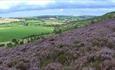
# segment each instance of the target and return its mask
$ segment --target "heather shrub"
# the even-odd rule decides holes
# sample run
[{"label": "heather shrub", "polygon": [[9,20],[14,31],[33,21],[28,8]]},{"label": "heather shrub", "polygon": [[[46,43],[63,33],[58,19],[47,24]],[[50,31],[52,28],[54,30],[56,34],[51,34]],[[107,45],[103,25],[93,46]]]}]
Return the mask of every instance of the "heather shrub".
[{"label": "heather shrub", "polygon": [[68,46],[64,44],[60,44],[57,46],[55,46],[61,49],[62,48]]},{"label": "heather shrub", "polygon": [[113,23],[107,26],[107,28],[108,28],[114,32],[115,32],[115,26],[114,21]]},{"label": "heather shrub", "polygon": [[115,48],[115,44],[113,40],[108,38],[108,42],[106,43],[107,47],[111,48]]},{"label": "heather shrub", "polygon": [[79,43],[75,46],[80,47],[84,47],[86,45],[82,42]]},{"label": "heather shrub", "polygon": [[46,59],[48,58],[45,59],[40,61],[40,67],[42,68],[46,66],[48,64],[52,62],[54,62],[50,59]]},{"label": "heather shrub", "polygon": [[13,68],[17,70],[28,70],[29,66],[29,60],[21,58],[20,60],[20,58],[18,59],[12,60],[7,63],[7,67],[12,69]]},{"label": "heather shrub", "polygon": [[99,58],[102,60],[111,60],[113,55],[113,53],[111,49],[107,48],[104,48],[100,50],[98,54],[99,55],[98,59]]},{"label": "heather shrub", "polygon": [[69,54],[71,53],[66,51],[68,50],[65,50],[64,46],[63,48],[58,47],[60,48],[54,48],[56,49],[52,48],[54,49],[48,53],[47,56],[40,60],[40,66],[43,67],[47,64],[53,62],[58,62],[64,65],[68,65],[72,62],[70,61],[73,61],[73,54]]},{"label": "heather shrub", "polygon": [[64,54],[66,53],[59,53],[57,56],[57,61],[58,61],[63,64],[67,64],[68,59],[66,58],[69,57]]},{"label": "heather shrub", "polygon": [[71,65],[69,64],[73,61],[74,57],[73,55],[75,54],[71,54],[67,52],[61,52],[57,54],[56,61],[57,61],[64,65]]},{"label": "heather shrub", "polygon": [[74,70],[76,69],[72,66],[64,66],[64,70]]},{"label": "heather shrub", "polygon": [[110,48],[114,48],[115,44],[113,40],[107,37],[98,37],[96,38],[96,37],[91,40],[92,46],[96,46],[101,47],[106,46]]},{"label": "heather shrub", "polygon": [[50,63],[42,70],[64,70],[63,65],[59,63]]},{"label": "heather shrub", "polygon": [[2,66],[0,66],[0,70],[7,70],[9,69]]},{"label": "heather shrub", "polygon": [[95,60],[95,61],[90,63],[89,65],[92,67],[93,67],[97,70],[100,70],[100,64],[103,62],[99,60]]},{"label": "heather shrub", "polygon": [[8,67],[11,68],[15,66],[18,62],[14,60],[12,61],[11,61],[8,63],[7,64]]},{"label": "heather shrub", "polygon": [[91,39],[92,45],[92,46],[96,46],[101,47],[106,46],[110,48],[114,48],[115,44],[113,40],[107,37],[100,37],[96,38],[95,37],[92,41]]},{"label": "heather shrub", "polygon": [[79,41],[74,41],[74,45],[75,43],[74,47],[78,47],[78,48],[86,46],[85,45],[83,42]]},{"label": "heather shrub", "polygon": [[16,64],[16,69],[19,70],[28,70],[29,66],[27,63],[22,62],[18,62],[17,66]]},{"label": "heather shrub", "polygon": [[92,41],[92,46],[98,46],[99,47],[101,45],[99,41],[95,39]]}]

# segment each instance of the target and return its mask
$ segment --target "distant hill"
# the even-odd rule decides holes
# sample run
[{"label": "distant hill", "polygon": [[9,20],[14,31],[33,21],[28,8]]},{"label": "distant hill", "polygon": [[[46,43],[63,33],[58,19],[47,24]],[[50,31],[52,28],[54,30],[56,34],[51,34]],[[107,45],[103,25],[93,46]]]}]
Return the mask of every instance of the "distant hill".
[{"label": "distant hill", "polygon": [[65,20],[65,19],[68,20],[77,20],[75,19],[80,20],[82,20],[92,18],[94,16],[67,16],[61,15],[57,15],[49,16],[51,15],[47,15],[45,16],[39,16],[27,17],[16,17],[16,19],[24,19],[29,20],[34,19],[32,20],[45,19],[52,19]]},{"label": "distant hill", "polygon": [[17,21],[21,21],[19,19],[7,18],[0,18],[0,23],[8,23]]},{"label": "distant hill", "polygon": [[95,23],[107,20],[111,19],[115,19],[115,12],[111,12],[107,13],[101,16],[95,16],[91,18],[85,20],[87,21],[91,21],[92,22],[93,21]]},{"label": "distant hill", "polygon": [[115,12],[110,12],[108,13],[103,15],[102,17],[105,19],[115,19]]}]

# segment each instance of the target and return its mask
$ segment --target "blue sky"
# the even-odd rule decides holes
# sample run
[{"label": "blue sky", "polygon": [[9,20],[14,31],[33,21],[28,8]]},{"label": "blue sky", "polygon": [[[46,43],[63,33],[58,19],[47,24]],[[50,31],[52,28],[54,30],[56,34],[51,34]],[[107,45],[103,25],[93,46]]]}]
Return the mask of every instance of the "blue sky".
[{"label": "blue sky", "polygon": [[47,15],[71,15],[75,16],[88,15],[100,15],[104,14],[108,12],[115,11],[115,0],[0,0],[0,17],[16,17],[31,16]]}]

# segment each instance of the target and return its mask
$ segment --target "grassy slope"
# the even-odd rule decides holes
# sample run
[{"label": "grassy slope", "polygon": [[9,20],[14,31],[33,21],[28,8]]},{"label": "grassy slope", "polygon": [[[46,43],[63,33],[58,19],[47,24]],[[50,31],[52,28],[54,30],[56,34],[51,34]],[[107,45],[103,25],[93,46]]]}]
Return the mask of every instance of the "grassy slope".
[{"label": "grassy slope", "polygon": [[[15,22],[4,24],[6,23],[1,23],[0,26],[0,42],[3,42],[11,40],[15,38],[16,39],[24,38],[24,37],[35,34],[36,35],[37,34],[38,35],[42,33],[49,33],[53,32],[54,28],[55,27],[49,26],[51,27],[46,27],[48,25],[60,25],[65,23],[63,21],[66,19],[71,20],[69,21],[74,20],[78,20],[78,17],[74,17],[64,16],[66,17],[61,16],[55,17],[57,18],[53,17],[56,19],[49,19],[50,17],[50,15],[47,19],[47,17],[43,17],[35,18],[36,19],[32,18],[27,18],[29,19],[23,18],[26,20],[23,22],[24,21],[20,22]],[[77,25],[73,23],[73,25],[80,26],[84,25],[84,22],[83,24],[79,24]],[[29,26],[24,26],[24,23],[29,23]],[[71,27],[67,27],[67,28],[71,28],[74,26],[69,26]],[[63,27],[61,27],[64,29],[67,29]],[[46,26],[44,26],[45,24]]]},{"label": "grassy slope", "polygon": [[50,33],[54,30],[53,29],[52,27],[48,27],[36,26],[38,27],[32,26],[27,26],[29,27],[23,26],[20,26],[16,27],[9,27],[1,28],[0,31],[0,42],[7,41],[11,40],[15,38],[15,39],[19,39],[33,34],[38,35],[42,33]]}]

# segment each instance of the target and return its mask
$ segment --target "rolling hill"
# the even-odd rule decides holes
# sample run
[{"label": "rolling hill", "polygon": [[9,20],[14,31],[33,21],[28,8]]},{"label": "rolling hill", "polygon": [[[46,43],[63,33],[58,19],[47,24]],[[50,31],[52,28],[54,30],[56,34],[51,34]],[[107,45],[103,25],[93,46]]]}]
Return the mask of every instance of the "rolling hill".
[{"label": "rolling hill", "polygon": [[[79,28],[75,28],[69,31],[64,32],[48,38],[44,38],[35,42],[19,46],[15,48],[0,48],[0,70],[115,70],[115,21],[112,17],[112,19],[104,20],[97,23],[97,22],[87,26]],[[109,14],[111,14],[110,12]]]}]

